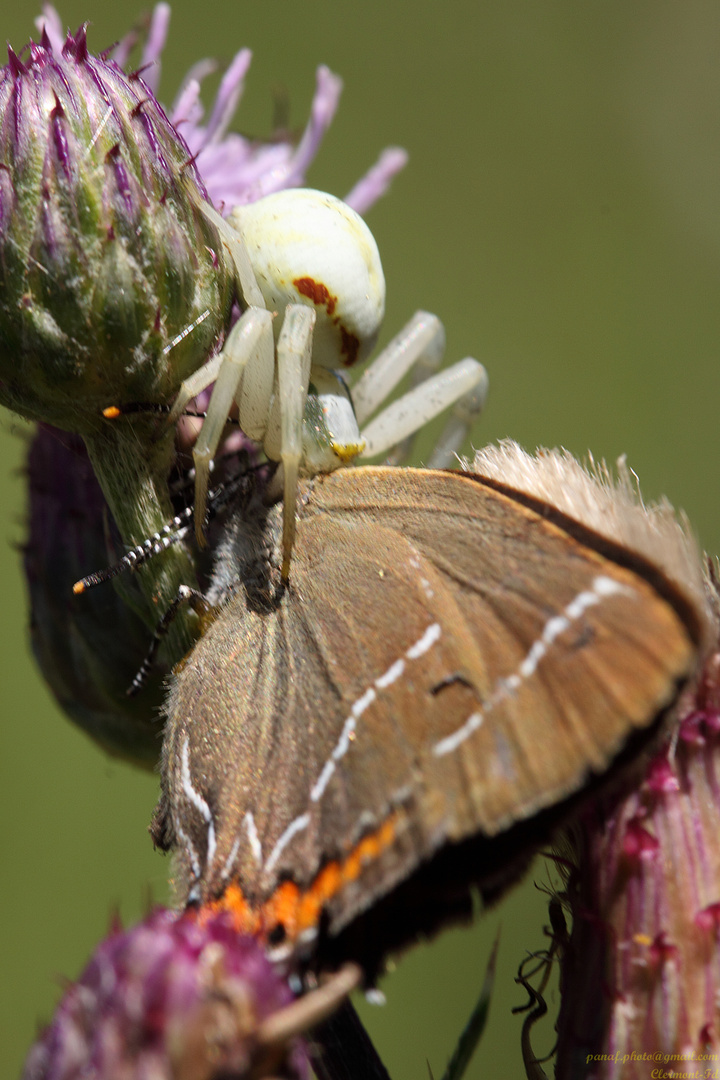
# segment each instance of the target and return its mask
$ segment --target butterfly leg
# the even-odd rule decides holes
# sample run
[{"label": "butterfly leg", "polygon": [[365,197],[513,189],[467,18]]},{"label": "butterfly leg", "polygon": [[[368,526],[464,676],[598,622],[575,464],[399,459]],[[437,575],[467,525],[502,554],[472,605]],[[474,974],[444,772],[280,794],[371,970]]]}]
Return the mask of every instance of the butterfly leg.
[{"label": "butterfly leg", "polygon": [[147,654],[127,691],[127,696],[132,697],[136,696],[143,687],[152,669],[160,647],[180,609],[182,605],[187,604],[201,617],[207,615],[211,607],[199,591],[183,585],[178,590],[176,597],[165,612],[157,626]]}]

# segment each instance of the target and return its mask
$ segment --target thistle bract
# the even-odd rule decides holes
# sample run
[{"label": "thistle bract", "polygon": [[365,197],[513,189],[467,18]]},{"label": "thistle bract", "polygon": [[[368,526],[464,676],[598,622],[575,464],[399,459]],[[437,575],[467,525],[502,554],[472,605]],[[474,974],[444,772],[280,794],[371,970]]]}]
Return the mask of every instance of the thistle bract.
[{"label": "thistle bract", "polygon": [[[623,787],[592,805],[574,822],[566,855],[571,855],[568,893],[573,919],[573,931],[564,949],[561,971],[562,1006],[558,1023],[558,1057],[555,1075],[562,1080],[644,1080],[648,1077],[715,1076],[720,1040],[720,679],[720,635],[716,624],[716,637],[697,682],[681,699],[677,726],[670,741],[642,768],[634,786]],[[707,581],[708,606],[717,621],[720,605],[715,579]]]},{"label": "thistle bract", "polygon": [[127,402],[166,402],[177,390],[183,378],[202,364],[224,334],[232,298],[231,277],[223,272],[223,251],[214,229],[200,211],[205,189],[190,162],[190,152],[140,77],[125,74],[115,62],[88,54],[84,27],[67,39],[60,53],[54,52],[46,32],[19,57],[9,48],[9,62],[0,72],[0,401],[21,414],[83,434],[95,434],[103,428],[102,408]]},{"label": "thistle bract", "polygon": [[22,1080],[131,1080],[206,1080],[268,1076],[307,1080],[307,1057],[302,1043],[295,1038],[270,1040],[264,1022],[292,1002],[292,994],[253,939],[236,935],[224,917],[199,921],[191,914],[182,916],[160,908],[130,931],[115,930],[98,948],[78,981],[67,989],[52,1021],[29,1053]]}]

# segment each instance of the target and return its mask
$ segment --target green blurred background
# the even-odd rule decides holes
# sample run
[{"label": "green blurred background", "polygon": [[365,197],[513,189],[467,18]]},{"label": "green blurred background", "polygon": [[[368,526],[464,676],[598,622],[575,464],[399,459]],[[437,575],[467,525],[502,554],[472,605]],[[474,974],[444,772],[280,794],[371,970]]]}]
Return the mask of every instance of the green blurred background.
[{"label": "green blurred background", "polygon": [[[560,445],[612,461],[625,452],[649,500],[664,494],[687,511],[704,547],[720,551],[718,431],[720,312],[717,291],[720,262],[720,8],[714,0],[483,2],[422,0],[409,4],[266,0],[261,4],[176,2],[159,97],[170,102],[187,67],[203,55],[227,60],[240,44],[256,53],[237,125],[249,134],[269,134],[274,91],[287,90],[293,126],[303,126],[312,94],[316,64],[325,62],[346,79],[340,112],[308,180],[342,196],[386,144],[407,146],[411,165],[368,217],[383,256],[388,285],[387,338],[420,306],[436,311],[447,325],[449,358],[476,354],[490,370],[491,397],[475,443],[512,435],[528,447]],[[0,729],[0,928],[0,1077],[15,1077],[39,1020],[48,1018],[63,976],[76,976],[117,909],[127,922],[139,918],[149,898],[163,899],[168,863],[154,853],[146,829],[156,794],[156,780],[106,758],[55,709],[28,655],[24,593],[17,548],[24,534],[23,437],[6,413],[1,418],[3,523],[0,556],[3,604],[0,674],[4,717]],[[489,1029],[470,1076],[520,1077],[519,1021],[509,1010],[526,998],[512,980],[526,949],[542,948],[546,906],[531,880],[471,930],[446,932],[436,943],[406,953],[383,984],[388,1003],[362,1012],[395,1080],[438,1076],[476,995],[498,921],[502,924],[500,971]],[[128,27],[115,2],[68,0],[60,12],[67,25],[91,19],[90,47],[99,52]],[[32,33],[33,6],[3,16],[2,34],[18,49]],[[537,1039],[539,1052],[553,1044],[551,1021]],[[547,877],[540,863],[533,878]]]}]

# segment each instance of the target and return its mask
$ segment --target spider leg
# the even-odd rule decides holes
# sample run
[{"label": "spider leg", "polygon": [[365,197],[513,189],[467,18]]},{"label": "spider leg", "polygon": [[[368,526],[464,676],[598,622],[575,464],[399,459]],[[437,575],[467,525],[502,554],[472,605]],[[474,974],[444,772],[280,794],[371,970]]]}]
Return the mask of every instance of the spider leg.
[{"label": "spider leg", "polygon": [[220,356],[221,360],[204,422],[193,451],[196,474],[195,483],[195,531],[199,545],[204,545],[203,528],[211,463],[222,437],[226,421],[236,399],[240,408],[240,427],[249,438],[259,440],[264,436],[272,393],[275,360],[271,313],[263,308],[250,307],[241,317],[231,331]]},{"label": "spider leg", "polygon": [[352,400],[358,424],[362,425],[386,399],[410,369],[414,369],[413,384],[425,380],[439,368],[445,351],[445,334],[443,325],[436,316],[424,311],[418,311],[369,366],[352,388]]},{"label": "spider leg", "polygon": [[245,305],[263,308],[265,304],[262,293],[258,285],[245,244],[239,232],[228,222],[208,203],[198,198],[197,202],[201,213],[216,226],[224,244],[230,254],[235,270],[240,292]]},{"label": "spider leg", "polygon": [[[436,374],[411,390],[388,406],[360,432],[367,445],[361,455],[362,460],[380,455],[418,430],[440,413],[469,395],[477,397],[481,406],[487,391],[487,374],[482,364],[472,358],[466,358]],[[468,412],[475,418],[480,408],[472,407]]]},{"label": "spider leg", "polygon": [[179,390],[172,408],[168,414],[165,423],[167,427],[173,426],[185,414],[188,404],[204,390],[215,381],[223,361],[223,352],[221,352],[204,364],[190,376],[183,381]]},{"label": "spider leg", "polygon": [[[217,227],[222,243],[230,257],[235,275],[237,292],[246,310],[231,331],[220,354],[210,360],[183,383],[167,421],[168,427],[178,420],[190,400],[215,382],[205,422],[193,452],[196,471],[195,516],[195,531],[199,545],[204,546],[203,530],[210,466],[233,402],[237,398],[241,413],[240,424],[248,438],[261,440],[267,426],[267,413],[271,401],[274,370],[274,349],[270,314],[265,309],[265,301],[258,285],[246,247],[240,232],[230,224],[207,202],[198,196],[196,200],[199,211]],[[244,379],[245,368],[250,369]]]},{"label": "spider leg", "polygon": [[264,446],[267,456],[281,460],[283,476],[283,503],[282,580],[287,583],[295,531],[298,476],[303,449],[303,419],[308,389],[313,335],[316,318],[315,310],[305,305],[288,305],[277,345],[277,368],[278,390],[276,401],[279,408],[280,445],[277,449],[267,437]]},{"label": "spider leg", "polygon": [[452,408],[447,422],[426,464],[429,469],[444,469],[457,465],[457,458],[459,451],[475,421],[483,409],[488,389],[488,378],[483,367],[484,377],[479,379],[475,385],[458,399]]}]

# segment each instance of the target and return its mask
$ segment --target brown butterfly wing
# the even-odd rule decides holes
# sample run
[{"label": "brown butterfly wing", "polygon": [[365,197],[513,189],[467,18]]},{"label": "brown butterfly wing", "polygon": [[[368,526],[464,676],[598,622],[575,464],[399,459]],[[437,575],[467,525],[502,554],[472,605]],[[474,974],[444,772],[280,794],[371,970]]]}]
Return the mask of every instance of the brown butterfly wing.
[{"label": "brown butterfly wing", "polygon": [[[507,495],[484,487],[471,475],[378,469],[364,475],[349,471],[333,485],[325,484],[314,506],[337,521],[373,520],[401,535],[417,554],[418,573],[433,589],[433,609],[451,643],[459,679],[434,694],[445,709],[431,709],[423,726],[418,699],[397,717],[415,743],[428,795],[422,820],[432,823],[440,792],[442,832],[456,840],[477,828],[489,835],[577,790],[591,771],[603,773],[634,729],[646,726],[676,698],[679,684],[695,669],[698,628],[687,625],[684,599],[673,596],[684,615],[661,592],[658,571],[632,556],[633,570],[627,569],[584,544],[557,524]],[[483,659],[473,669],[475,654]],[[475,697],[465,680],[479,692]]]},{"label": "brown butterfly wing", "polygon": [[[463,474],[387,469],[351,469],[310,483],[304,492],[293,557],[291,584],[276,608],[264,613],[251,608],[240,588],[190,655],[171,692],[164,762],[165,810],[190,895],[203,900],[219,896],[230,881],[238,881],[249,905],[263,905],[287,878],[309,891],[329,862],[341,868],[323,902],[336,932],[447,844],[479,835],[491,837],[580,790],[591,772],[604,772],[635,729],[649,727],[673,700],[697,661],[693,631],[657,582],[658,572],[634,555],[632,570],[604,556],[542,513]],[[467,881],[482,879],[483,867],[467,866]]]},{"label": "brown butterfly wing", "polygon": [[[276,610],[263,614],[252,610],[240,589],[199,641],[174,682],[167,709],[169,716],[164,749],[164,779],[180,861],[188,882],[200,877],[200,899],[217,896],[231,878],[240,878],[245,896],[255,904],[267,898],[286,873],[303,886],[310,885],[325,861],[342,857],[395,807],[409,800],[418,770],[417,739],[440,723],[446,705],[431,692],[458,664],[452,635],[430,646],[414,661],[406,659],[407,674],[383,686],[383,679],[446,613],[430,602],[411,562],[418,554],[402,536],[371,523],[334,521],[326,517],[300,522],[294,553],[292,582]],[[422,727],[408,738],[400,714],[407,710],[417,715]],[[476,681],[486,681],[480,652],[471,648]],[[288,829],[308,815],[309,819],[287,842]],[[343,783],[344,764],[352,762],[353,782]],[[419,708],[415,699],[421,686],[430,699]],[[368,588],[378,588],[374,604],[369,604]],[[345,731],[348,750],[338,752]]]}]

